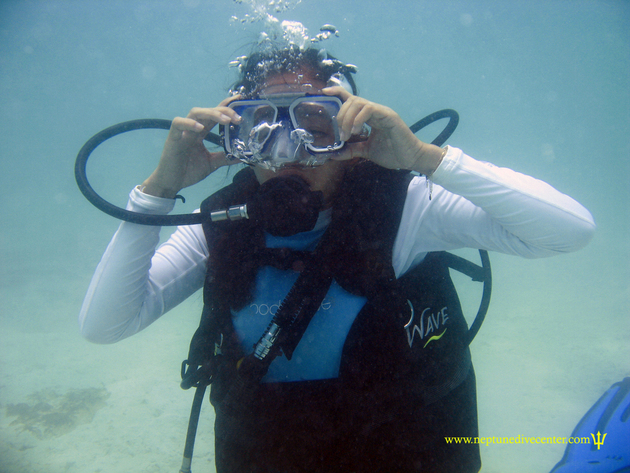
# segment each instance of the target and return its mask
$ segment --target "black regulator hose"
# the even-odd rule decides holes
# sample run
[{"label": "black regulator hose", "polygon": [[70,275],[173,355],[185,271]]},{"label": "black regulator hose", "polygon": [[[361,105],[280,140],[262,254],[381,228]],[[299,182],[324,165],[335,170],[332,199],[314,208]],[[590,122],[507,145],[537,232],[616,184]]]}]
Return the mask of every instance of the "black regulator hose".
[{"label": "black regulator hose", "polygon": [[[130,131],[144,129],[170,129],[171,121],[162,119],[139,119],[120,123],[105,129],[95,135],[86,142],[79,152],[75,164],[75,178],[81,193],[98,209],[118,219],[138,224],[156,226],[171,226],[200,224],[210,218],[199,213],[189,214],[163,215],[155,215],[133,212],[116,206],[107,201],[95,192],[88,180],[86,171],[87,161],[91,154],[100,144],[113,137]],[[441,147],[456,129],[459,119],[459,115],[455,110],[446,109],[435,112],[412,125],[410,129],[415,133],[432,123],[443,118],[450,118],[444,130],[430,143]],[[222,147],[222,140],[220,136],[214,133],[210,133],[203,139]]]},{"label": "black regulator hose", "polygon": [[443,131],[430,143],[441,147],[452,134],[458,125],[459,119],[458,113],[452,109],[442,109],[444,110],[437,111],[418,121],[409,127],[414,134],[420,130],[437,121],[444,118],[449,118],[449,121]]},{"label": "black regulator hose", "polygon": [[[100,210],[116,218],[130,222],[139,224],[157,226],[170,226],[200,224],[208,218],[198,213],[192,214],[166,215],[151,215],[129,211],[114,205],[104,199],[94,191],[87,178],[86,169],[88,159],[91,154],[100,144],[117,135],[134,130],[147,129],[159,129],[170,130],[171,121],[162,119],[139,119],[120,123],[105,129],[95,135],[86,142],[79,152],[75,164],[75,178],[79,188],[88,201]],[[217,145],[222,145],[221,137],[213,133],[209,133],[204,139]]]},{"label": "black regulator hose", "polygon": [[467,336],[467,344],[469,345],[475,337],[482,325],[488,310],[491,298],[492,288],[492,274],[489,256],[487,251],[479,249],[479,253],[481,258],[482,266],[481,265],[482,276],[479,280],[483,283],[483,290],[479,310],[469,329]]}]

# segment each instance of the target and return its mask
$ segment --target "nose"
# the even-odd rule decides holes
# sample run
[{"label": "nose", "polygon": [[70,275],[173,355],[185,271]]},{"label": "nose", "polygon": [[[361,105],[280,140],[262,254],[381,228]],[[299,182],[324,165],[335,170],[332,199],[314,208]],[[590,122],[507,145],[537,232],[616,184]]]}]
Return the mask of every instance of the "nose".
[{"label": "nose", "polygon": [[286,122],[282,122],[282,126],[277,130],[273,139],[273,143],[271,153],[273,159],[285,161],[291,161],[295,159],[299,144],[291,139],[291,134],[292,128],[290,124]]}]

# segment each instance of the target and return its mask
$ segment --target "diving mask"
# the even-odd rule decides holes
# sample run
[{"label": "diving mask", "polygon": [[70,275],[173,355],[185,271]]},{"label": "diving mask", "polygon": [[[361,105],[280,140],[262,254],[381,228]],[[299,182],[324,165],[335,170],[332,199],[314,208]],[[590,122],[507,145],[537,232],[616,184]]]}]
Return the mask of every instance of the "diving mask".
[{"label": "diving mask", "polygon": [[[252,165],[257,165],[274,170],[286,164],[300,164],[306,166],[320,166],[344,148],[346,142],[340,139],[340,133],[336,118],[342,105],[341,100],[336,96],[310,95],[303,93],[271,95],[260,99],[232,101],[229,105],[242,119],[238,124],[231,123],[221,129],[227,155]],[[363,136],[367,137],[367,129]]]}]

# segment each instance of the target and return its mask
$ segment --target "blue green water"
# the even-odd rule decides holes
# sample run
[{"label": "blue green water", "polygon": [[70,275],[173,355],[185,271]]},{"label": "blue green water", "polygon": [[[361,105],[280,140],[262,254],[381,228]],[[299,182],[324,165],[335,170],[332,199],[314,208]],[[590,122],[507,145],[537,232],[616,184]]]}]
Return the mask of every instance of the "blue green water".
[{"label": "blue green water", "polygon": [[[198,318],[202,300],[196,296],[141,334],[113,346],[93,346],[79,337],[76,319],[92,273],[118,223],[91,206],[78,191],[73,176],[74,158],[85,140],[103,128],[128,119],[185,115],[192,106],[213,106],[223,98],[235,76],[226,64],[248,51],[262,25],[231,24],[229,17],[247,13],[247,5],[228,0],[110,1],[77,0],[0,1],[0,198],[3,222],[0,239],[0,472],[176,471],[179,466],[191,395],[178,388],[179,368]],[[472,156],[537,176],[577,199],[593,213],[599,230],[589,247],[575,254],[533,261],[492,254],[496,286],[487,321],[472,346],[477,373],[481,436],[568,436],[580,417],[608,386],[630,374],[630,242],[630,3],[623,1],[442,1],[304,0],[293,9],[274,16],[302,22],[314,36],[326,22],[338,27],[340,35],[321,44],[342,60],[357,65],[359,94],[394,108],[409,124],[438,109],[454,108],[461,114],[460,126],[449,141]],[[122,206],[131,187],[145,180],[158,160],[165,132],[148,131],[117,138],[98,149],[88,170],[97,190]],[[548,472],[562,455],[563,445],[482,446],[483,472]],[[194,471],[213,471],[212,411],[206,406],[200,428]],[[188,212],[225,180],[220,176],[184,192],[189,201],[177,209]],[[75,392],[82,401],[79,407],[63,404]],[[436,131],[430,128],[420,138],[431,140]],[[46,412],[58,413],[54,423]]]}]

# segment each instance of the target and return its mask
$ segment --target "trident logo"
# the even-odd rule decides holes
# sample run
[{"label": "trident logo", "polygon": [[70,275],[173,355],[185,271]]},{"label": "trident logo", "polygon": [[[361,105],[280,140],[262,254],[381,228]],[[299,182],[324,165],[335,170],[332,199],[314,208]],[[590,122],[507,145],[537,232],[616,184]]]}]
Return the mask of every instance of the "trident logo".
[{"label": "trident logo", "polygon": [[600,433],[598,430],[597,435],[597,439],[595,438],[595,434],[592,433],[591,435],[593,439],[595,445],[597,445],[597,449],[599,450],[601,446],[605,445],[604,444],[605,438],[607,434],[608,433],[604,433],[603,438],[602,436],[600,441]]}]

